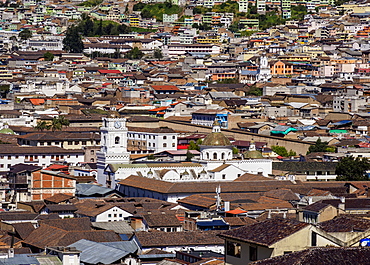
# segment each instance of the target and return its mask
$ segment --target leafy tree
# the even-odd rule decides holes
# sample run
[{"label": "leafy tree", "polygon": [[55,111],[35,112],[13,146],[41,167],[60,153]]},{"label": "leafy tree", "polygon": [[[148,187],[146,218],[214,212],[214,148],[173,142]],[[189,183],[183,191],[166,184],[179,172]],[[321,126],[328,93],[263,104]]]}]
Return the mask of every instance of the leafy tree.
[{"label": "leafy tree", "polygon": [[288,155],[289,157],[298,155],[296,153],[296,152],[291,149],[290,149],[288,153]]},{"label": "leafy tree", "polygon": [[286,148],[282,146],[273,146],[271,147],[272,151],[273,151],[277,154],[283,157],[287,157],[289,156],[288,152]]},{"label": "leafy tree", "polygon": [[153,53],[154,58],[158,59],[162,59],[163,57],[162,51],[161,50],[157,48],[156,50],[155,48],[154,55]]},{"label": "leafy tree", "polygon": [[54,55],[50,52],[46,52],[46,54],[45,52],[43,56],[45,60],[46,61],[53,61],[54,57]]},{"label": "leafy tree", "polygon": [[74,53],[80,53],[83,51],[84,47],[82,40],[77,28],[74,26],[72,26],[68,28],[66,32],[65,37],[63,40],[64,49],[69,52]]},{"label": "leafy tree", "polygon": [[367,172],[365,171],[370,169],[370,163],[368,159],[367,158],[363,158],[361,159],[357,157],[357,159],[351,156],[349,157],[343,157],[337,165],[335,173],[338,175],[336,180],[343,181],[361,181],[368,180],[368,176],[365,173]]},{"label": "leafy tree", "polygon": [[296,20],[303,20],[305,15],[307,15],[307,9],[305,5],[298,5],[296,6],[291,6],[291,19]]},{"label": "leafy tree", "polygon": [[189,162],[191,161],[194,156],[194,154],[193,154],[188,150],[186,154],[186,161]]},{"label": "leafy tree", "polygon": [[314,152],[335,152],[335,149],[333,147],[329,147],[327,143],[328,142],[323,142],[322,143],[321,138],[318,138],[315,144],[315,145],[310,146],[308,151],[307,154]]},{"label": "leafy tree", "polygon": [[26,29],[22,30],[19,34],[19,38],[23,40],[26,40],[32,37],[32,33],[29,29]]},{"label": "leafy tree", "polygon": [[252,85],[247,93],[248,95],[261,96],[263,95],[263,89],[256,86],[257,85]]},{"label": "leafy tree", "polygon": [[145,4],[141,2],[138,3],[133,6],[133,11],[138,11],[142,10],[145,6]]},{"label": "leafy tree", "polygon": [[62,130],[63,126],[69,126],[70,123],[68,119],[67,119],[63,116],[58,116],[60,117],[55,117],[53,118],[49,128],[50,129],[53,131]]},{"label": "leafy tree", "polygon": [[200,146],[195,142],[192,140],[189,142],[188,150],[195,150],[199,151],[200,150]]},{"label": "leafy tree", "polygon": [[134,48],[125,54],[125,58],[132,59],[141,59],[144,55],[144,54],[141,50],[140,51],[138,47],[136,47]]},{"label": "leafy tree", "polygon": [[37,131],[41,131],[48,130],[50,128],[49,124],[45,121],[38,121],[36,125],[35,127],[34,125],[34,129],[39,130]]},{"label": "leafy tree", "polygon": [[238,154],[239,152],[238,148],[234,147],[232,147],[232,153],[234,154]]}]

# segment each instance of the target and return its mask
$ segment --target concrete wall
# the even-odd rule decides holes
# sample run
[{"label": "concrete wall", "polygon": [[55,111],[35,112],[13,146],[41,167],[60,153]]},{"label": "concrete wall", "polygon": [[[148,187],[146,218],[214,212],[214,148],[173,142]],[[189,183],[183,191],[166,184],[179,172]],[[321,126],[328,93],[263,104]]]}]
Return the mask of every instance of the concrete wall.
[{"label": "concrete wall", "polygon": [[[252,133],[243,131],[235,130],[222,129],[222,131],[226,136],[230,136],[235,138],[236,140],[251,141],[252,139],[257,142],[267,142],[268,146],[276,145],[283,146],[288,150],[292,150],[299,154],[306,154],[311,144],[303,141],[290,139],[286,139],[274,136],[269,136]],[[161,128],[166,126],[175,130],[186,131],[197,133],[211,133],[212,128],[178,121],[171,121],[161,120],[160,123]]]}]

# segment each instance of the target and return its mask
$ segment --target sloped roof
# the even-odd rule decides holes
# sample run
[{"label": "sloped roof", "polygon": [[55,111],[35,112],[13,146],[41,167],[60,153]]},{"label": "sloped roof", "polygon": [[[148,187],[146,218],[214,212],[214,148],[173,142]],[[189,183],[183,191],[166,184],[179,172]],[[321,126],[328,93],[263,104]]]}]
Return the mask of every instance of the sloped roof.
[{"label": "sloped roof", "polygon": [[319,248],[310,248],[305,250],[292,253],[267,259],[262,260],[250,263],[250,265],[279,265],[283,264],[292,265],[299,265],[303,264],[308,265],[314,265],[323,264],[327,265],[348,264],[370,264],[370,248],[358,247],[345,248],[341,247],[321,247]]},{"label": "sloped roof", "polygon": [[277,218],[273,218],[260,222],[224,232],[219,235],[220,237],[238,240],[244,242],[254,243],[266,246],[270,246],[279,241],[295,233],[308,226],[310,224],[306,223],[300,222],[296,220]]},{"label": "sloped roof", "polygon": [[343,216],[338,216],[333,219],[319,223],[317,226],[327,232],[353,232],[366,231],[370,229],[370,220],[351,216],[341,215]]},{"label": "sloped roof", "polygon": [[149,232],[141,232],[135,233],[138,239],[143,248],[153,247],[170,246],[183,246],[206,245],[223,245],[224,241],[216,236],[217,232],[215,231],[199,231],[177,232],[170,232],[154,231]]},{"label": "sloped roof", "polygon": [[67,246],[82,239],[85,239],[97,242],[113,242],[122,240],[117,234],[112,231],[103,230],[97,231],[68,231],[58,228],[50,226],[45,224],[41,224],[40,227],[35,230],[24,240],[25,244],[37,247],[43,249],[48,246]]},{"label": "sloped roof", "polygon": [[74,247],[81,252],[80,257],[81,262],[89,264],[109,264],[114,263],[118,261],[131,253],[131,252],[123,249],[117,248],[113,246],[91,241],[84,239],[82,239],[68,246],[70,247]]}]

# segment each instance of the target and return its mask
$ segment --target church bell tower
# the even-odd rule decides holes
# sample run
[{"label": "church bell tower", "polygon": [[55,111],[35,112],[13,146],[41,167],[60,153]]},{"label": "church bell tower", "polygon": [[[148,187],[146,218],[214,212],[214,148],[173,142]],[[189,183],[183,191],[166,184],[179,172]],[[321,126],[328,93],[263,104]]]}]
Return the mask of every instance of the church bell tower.
[{"label": "church bell tower", "polygon": [[98,175],[97,179],[98,183],[111,188],[115,188],[115,180],[113,175],[109,173],[105,172],[106,166],[110,164],[128,164],[130,159],[130,154],[127,150],[127,134],[126,119],[118,117],[104,117],[102,120],[102,127],[100,128],[101,136],[101,150],[97,154],[97,165]]}]

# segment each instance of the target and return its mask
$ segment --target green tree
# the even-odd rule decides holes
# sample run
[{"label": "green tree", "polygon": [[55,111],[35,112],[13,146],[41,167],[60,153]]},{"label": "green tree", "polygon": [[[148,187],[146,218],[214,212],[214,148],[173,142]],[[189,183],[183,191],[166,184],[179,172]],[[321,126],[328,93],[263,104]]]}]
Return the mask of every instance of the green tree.
[{"label": "green tree", "polygon": [[200,146],[195,142],[192,140],[189,142],[188,150],[195,150],[199,151],[200,150]]},{"label": "green tree", "polygon": [[232,153],[234,154],[238,154],[239,152],[238,148],[234,147],[232,147]]},{"label": "green tree", "polygon": [[333,147],[329,147],[327,143],[328,142],[323,142],[322,143],[321,138],[318,138],[315,144],[315,145],[310,146],[308,151],[307,154],[314,152],[335,152],[335,148],[334,150]]},{"label": "green tree", "polygon": [[24,29],[18,34],[20,35],[18,35],[20,39],[25,40],[26,40],[32,37],[32,32],[28,29]]},{"label": "green tree", "polygon": [[64,49],[69,52],[74,53],[80,53],[83,51],[84,47],[82,40],[77,28],[74,26],[72,26],[68,28],[66,32],[65,37],[63,40]]},{"label": "green tree", "polygon": [[288,152],[286,148],[282,146],[272,146],[271,148],[273,152],[274,152],[279,155],[283,157],[287,157],[289,156]]},{"label": "green tree", "polygon": [[59,117],[54,117],[49,125],[50,126],[49,129],[51,129],[53,131],[62,130],[63,126],[69,126],[70,123],[68,119],[67,119],[63,116],[57,116]]},{"label": "green tree", "polygon": [[155,48],[154,55],[153,53],[154,58],[158,59],[162,59],[163,57],[162,51],[161,50],[157,48],[156,50]]},{"label": "green tree", "polygon": [[45,61],[53,61],[54,57],[54,56],[55,55],[50,52],[45,52],[43,56]]},{"label": "green tree", "polygon": [[48,130],[50,128],[49,124],[45,121],[38,121],[36,125],[35,127],[34,125],[34,129],[39,130],[37,131],[41,131]]},{"label": "green tree", "polygon": [[257,85],[252,85],[249,89],[249,91],[247,93],[248,95],[261,96],[263,95],[263,89],[256,86]]},{"label": "green tree", "polygon": [[191,162],[191,161],[194,156],[194,154],[193,154],[188,150],[186,154],[186,160],[187,162]]},{"label": "green tree", "polygon": [[370,169],[370,163],[368,159],[366,158],[355,158],[351,156],[350,157],[346,157],[342,158],[338,164],[337,164],[335,173],[337,174],[337,180],[342,181],[364,181],[369,179],[365,172]]},{"label": "green tree", "polygon": [[141,59],[144,55],[144,54],[141,50],[140,51],[138,47],[136,47],[134,48],[125,54],[125,58],[130,59]]},{"label": "green tree", "polygon": [[298,155],[296,153],[296,152],[291,149],[290,149],[288,153],[288,155],[289,157]]}]

